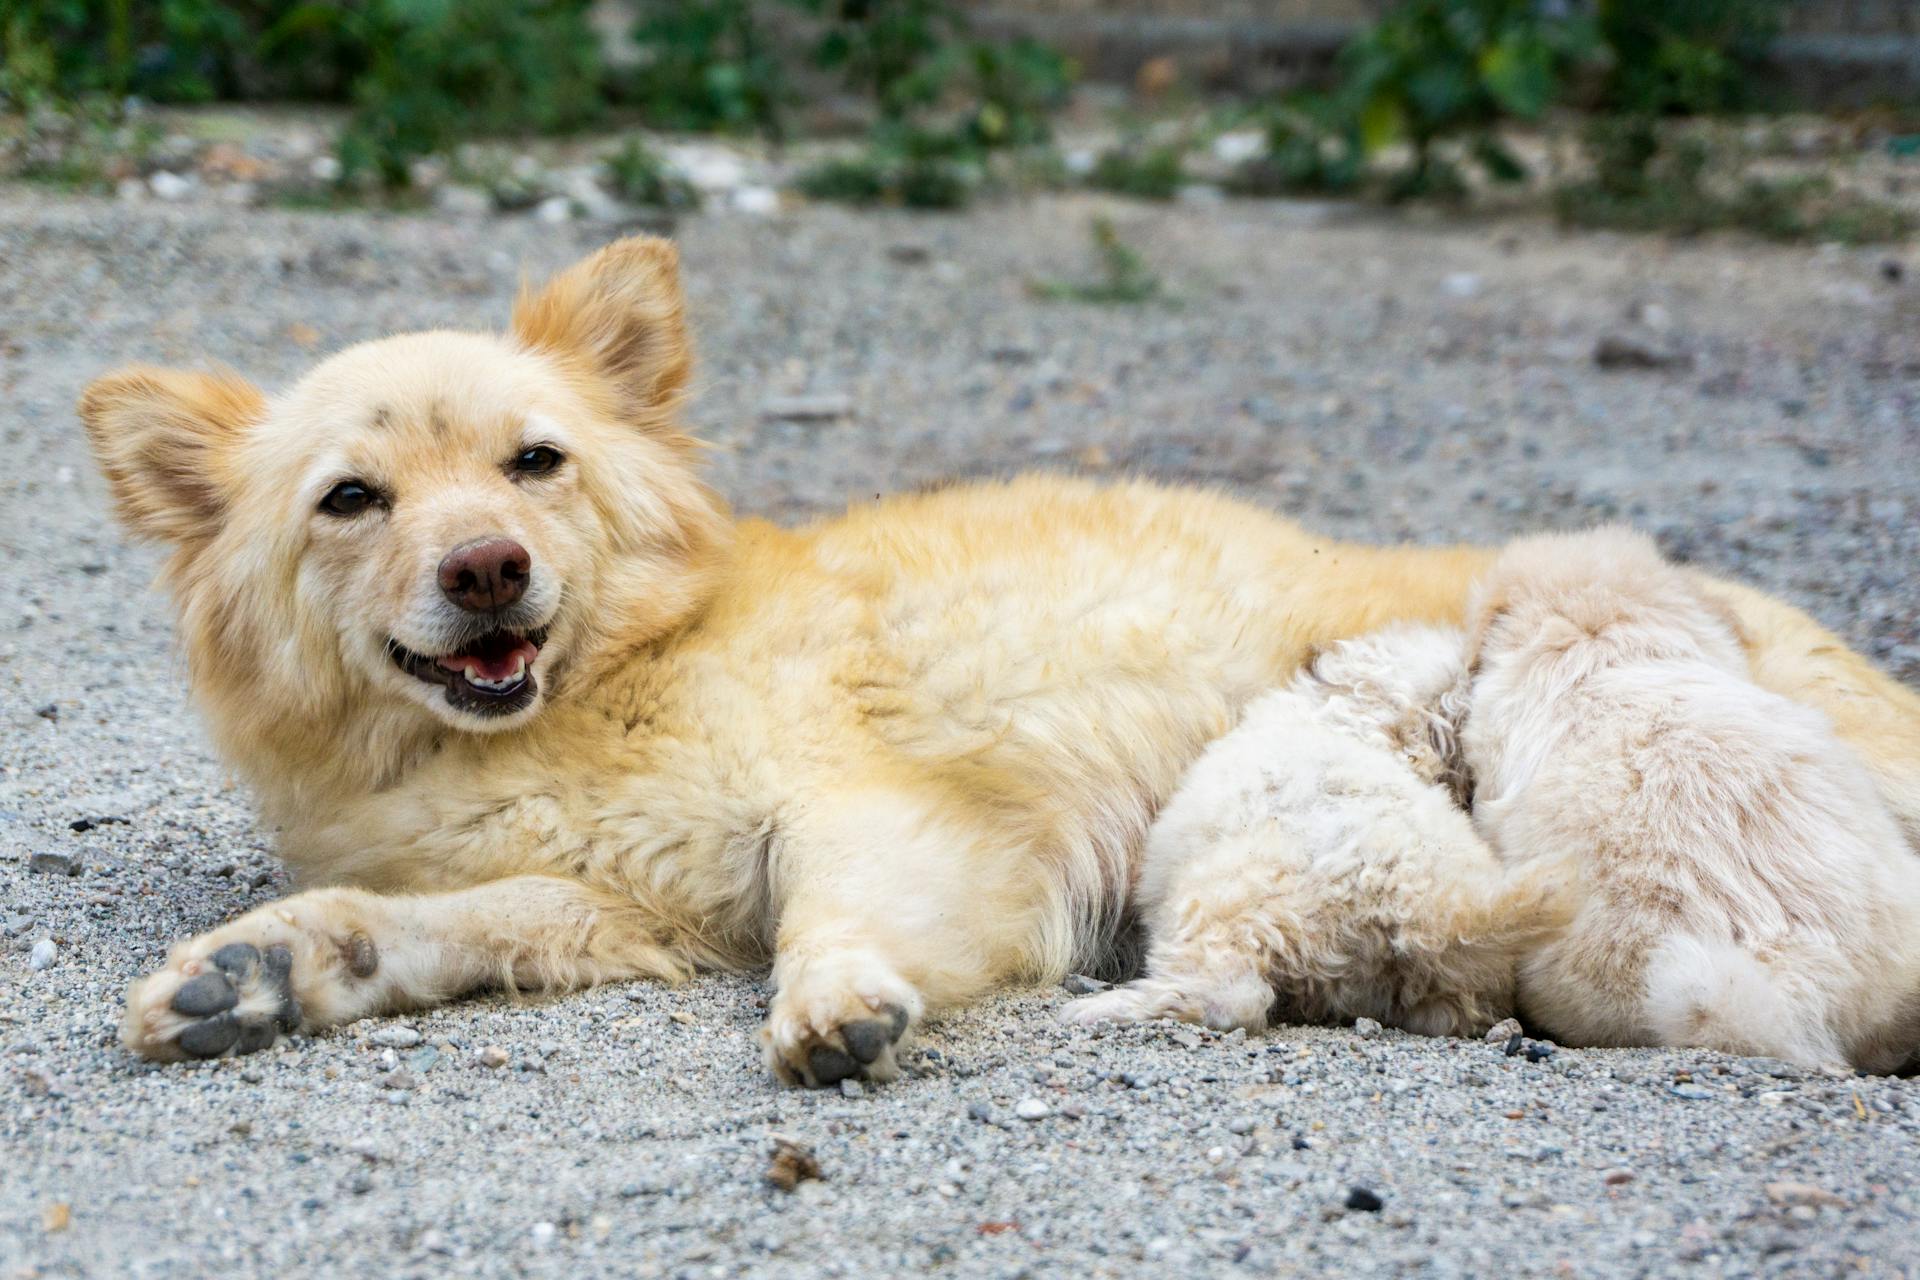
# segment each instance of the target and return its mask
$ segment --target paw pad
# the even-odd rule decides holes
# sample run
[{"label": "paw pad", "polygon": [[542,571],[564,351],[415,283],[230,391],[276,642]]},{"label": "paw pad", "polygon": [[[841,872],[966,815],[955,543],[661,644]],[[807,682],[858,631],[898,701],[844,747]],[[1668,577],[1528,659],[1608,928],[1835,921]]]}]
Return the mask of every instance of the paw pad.
[{"label": "paw pad", "polygon": [[176,1043],[182,1052],[193,1058],[217,1058],[231,1052],[248,1054],[270,1047],[281,1033],[294,1031],[301,1022],[300,1006],[291,989],[292,955],[289,948],[280,944],[262,950],[248,943],[230,943],[209,956],[207,967],[181,985],[168,1004],[175,1013],[194,1019],[177,1034]]},{"label": "paw pad", "polygon": [[848,1079],[892,1077],[890,1053],[904,1034],[909,1022],[908,1012],[898,1005],[886,1005],[881,1009],[882,1017],[845,1022],[838,1027],[839,1046],[827,1042],[817,1043],[806,1052],[807,1084],[817,1086],[831,1086]]}]

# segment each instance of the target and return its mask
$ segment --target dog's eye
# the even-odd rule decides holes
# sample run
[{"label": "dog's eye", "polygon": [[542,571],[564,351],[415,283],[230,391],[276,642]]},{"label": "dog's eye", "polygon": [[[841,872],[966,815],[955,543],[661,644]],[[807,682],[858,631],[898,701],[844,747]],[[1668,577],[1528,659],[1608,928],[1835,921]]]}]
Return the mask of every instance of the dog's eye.
[{"label": "dog's eye", "polygon": [[349,480],[335,485],[323,498],[320,505],[322,510],[334,516],[347,517],[358,515],[377,502],[377,494],[362,482]]},{"label": "dog's eye", "polygon": [[530,447],[517,456],[512,465],[515,471],[522,474],[541,474],[551,472],[559,466],[562,460],[562,456],[559,451],[549,446]]}]

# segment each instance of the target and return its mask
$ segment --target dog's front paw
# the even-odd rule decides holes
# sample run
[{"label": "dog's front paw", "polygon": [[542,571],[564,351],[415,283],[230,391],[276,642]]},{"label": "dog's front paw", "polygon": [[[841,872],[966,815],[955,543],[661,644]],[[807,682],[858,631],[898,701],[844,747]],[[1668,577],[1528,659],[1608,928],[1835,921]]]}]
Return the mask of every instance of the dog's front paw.
[{"label": "dog's front paw", "polygon": [[1059,1010],[1058,1017],[1065,1022],[1077,1025],[1090,1025],[1107,1022],[1132,1023],[1177,1015],[1178,999],[1171,992],[1138,981],[1072,1000]]},{"label": "dog's front paw", "polygon": [[293,954],[288,945],[274,944],[261,949],[248,942],[225,943],[204,956],[187,956],[139,983],[130,994],[122,1037],[127,1045],[144,1056],[165,1060],[200,1059],[255,1052],[271,1046],[281,1034],[296,1031],[302,1023],[301,1007],[292,985]]},{"label": "dog's front paw", "polygon": [[378,953],[365,934],[328,929],[324,901],[295,911],[286,906],[264,908],[174,948],[165,967],[136,983],[130,992],[122,1028],[122,1042],[142,1056],[166,1062],[253,1053],[270,1047],[281,1035],[351,1017],[379,967]]},{"label": "dog's front paw", "polygon": [[817,1087],[834,1085],[849,1078],[885,1082],[899,1074],[898,1054],[922,1008],[920,996],[883,959],[866,952],[841,952],[799,961],[783,956],[775,977],[780,989],[772,1001],[762,1038],[768,1066],[782,1082]]}]

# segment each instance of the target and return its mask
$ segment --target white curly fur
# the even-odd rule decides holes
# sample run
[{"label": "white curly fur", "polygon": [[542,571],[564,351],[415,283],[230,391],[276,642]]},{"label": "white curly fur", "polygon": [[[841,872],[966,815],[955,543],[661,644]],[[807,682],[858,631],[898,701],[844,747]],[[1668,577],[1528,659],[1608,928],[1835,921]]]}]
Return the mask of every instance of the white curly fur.
[{"label": "white curly fur", "polygon": [[1507,875],[1454,800],[1450,721],[1436,712],[1465,680],[1461,633],[1437,628],[1397,628],[1331,647],[1287,687],[1266,695],[1193,766],[1150,832],[1137,898],[1151,946],[1145,978],[1070,1004],[1063,1016],[1081,1022],[1173,1017],[1221,1028],[1264,1029],[1271,1011],[1298,1022],[1365,1018],[1426,1034],[1475,1034],[1510,1013],[1516,950],[1552,918],[1546,879]]},{"label": "white curly fur", "polygon": [[1474,680],[1460,742],[1476,783],[1475,823],[1511,866],[1538,869],[1577,887],[1576,913],[1568,929],[1528,954],[1519,971],[1519,999],[1529,1023],[1567,1044],[1692,1046],[1885,1071],[1901,1065],[1920,1045],[1920,868],[1866,768],[1822,714],[1753,684],[1735,619],[1638,534],[1609,529],[1515,542],[1477,587],[1469,615]]}]

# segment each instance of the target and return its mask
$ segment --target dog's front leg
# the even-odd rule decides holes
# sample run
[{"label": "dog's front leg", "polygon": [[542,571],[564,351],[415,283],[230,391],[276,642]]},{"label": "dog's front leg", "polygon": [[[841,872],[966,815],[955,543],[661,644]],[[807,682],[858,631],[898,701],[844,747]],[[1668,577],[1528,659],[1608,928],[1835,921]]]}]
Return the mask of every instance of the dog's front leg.
[{"label": "dog's front leg", "polygon": [[390,896],[350,889],[320,889],[284,899],[174,947],[164,968],[139,981],[130,992],[121,1036],[129,1047],[146,1057],[167,1060],[216,1057],[265,1049],[283,1032],[320,1029],[373,1014],[427,1006],[491,984],[550,992],[635,976],[684,977],[686,965],[657,944],[632,904],[558,877],[518,876],[443,894]]},{"label": "dog's front leg", "polygon": [[853,1077],[884,1081],[898,1075],[897,1055],[913,1025],[930,1009],[963,1001],[1031,965],[1045,891],[1031,851],[970,829],[956,807],[906,790],[878,789],[834,796],[788,823],[772,854],[772,885],[777,922],[773,999],[763,1037],[768,1067],[783,1081],[820,1087]]}]

